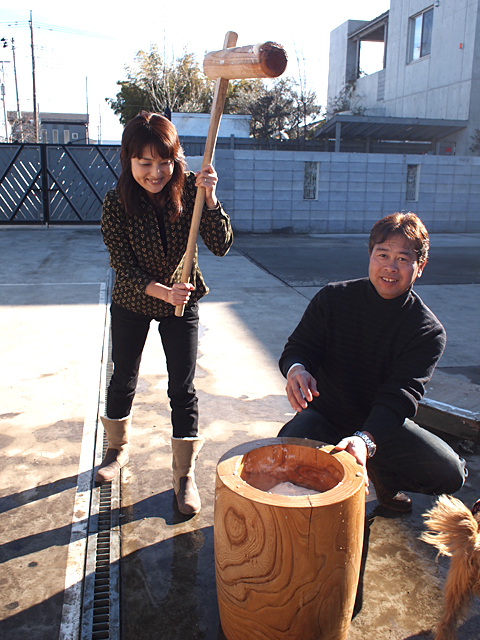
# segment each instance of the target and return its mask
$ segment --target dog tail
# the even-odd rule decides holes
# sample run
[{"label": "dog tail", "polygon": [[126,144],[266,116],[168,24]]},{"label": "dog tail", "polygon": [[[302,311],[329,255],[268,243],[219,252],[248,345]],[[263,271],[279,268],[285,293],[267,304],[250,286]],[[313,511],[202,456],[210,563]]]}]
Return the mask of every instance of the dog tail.
[{"label": "dog tail", "polygon": [[420,539],[436,547],[441,555],[451,556],[461,549],[462,554],[470,555],[480,551],[480,541],[479,524],[468,508],[458,499],[447,495],[443,495],[438,498],[436,505],[424,514],[426,527],[431,531],[421,533]]},{"label": "dog tail", "polygon": [[459,500],[451,496],[441,495],[433,508],[423,515],[426,519],[425,523],[429,531],[422,534],[421,539],[437,548],[440,554],[452,557],[444,589],[444,609],[442,617],[438,625],[435,640],[454,640],[457,636],[455,630],[456,625],[460,617],[464,614],[473,594],[480,587],[479,570],[477,559],[480,549],[480,513],[475,515]]}]

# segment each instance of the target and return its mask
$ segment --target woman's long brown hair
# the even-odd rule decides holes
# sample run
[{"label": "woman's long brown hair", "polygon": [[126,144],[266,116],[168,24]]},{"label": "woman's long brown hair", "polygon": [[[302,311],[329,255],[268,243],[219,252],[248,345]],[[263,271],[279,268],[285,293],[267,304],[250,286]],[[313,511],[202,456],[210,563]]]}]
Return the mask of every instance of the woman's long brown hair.
[{"label": "woman's long brown hair", "polygon": [[155,199],[157,206],[162,207],[168,198],[173,206],[171,221],[174,222],[179,216],[182,210],[182,194],[185,176],[185,166],[183,150],[180,144],[177,131],[173,124],[165,116],[144,111],[128,122],[124,129],[120,156],[122,171],[117,184],[117,189],[123,206],[128,216],[141,215],[140,198],[146,191],[137,183],[132,174],[131,167],[131,158],[142,158],[142,153],[145,148],[151,149],[152,153],[164,159],[173,159],[174,165],[172,177]]}]

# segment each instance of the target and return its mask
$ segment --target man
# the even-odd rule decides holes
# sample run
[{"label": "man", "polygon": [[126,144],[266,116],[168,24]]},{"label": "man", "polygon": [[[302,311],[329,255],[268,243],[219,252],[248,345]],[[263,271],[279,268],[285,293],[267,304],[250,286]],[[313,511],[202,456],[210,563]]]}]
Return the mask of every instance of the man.
[{"label": "man", "polygon": [[372,481],[380,504],[395,511],[408,512],[412,507],[411,500],[403,491],[431,494],[453,493],[462,487],[466,474],[465,463],[444,441],[415,424],[412,420],[436,365],[445,348],[446,336],[443,326],[412,289],[415,280],[420,277],[427,261],[429,245],[428,231],[414,213],[395,213],[380,220],[372,227],[369,243],[369,278],[328,284],[314,296],[297,327],[289,338],[279,362],[280,368],[287,381],[287,397],[298,414],[280,430],[279,436],[309,438],[329,443],[338,443],[335,448],[349,452],[363,466],[368,493],[368,476]]}]

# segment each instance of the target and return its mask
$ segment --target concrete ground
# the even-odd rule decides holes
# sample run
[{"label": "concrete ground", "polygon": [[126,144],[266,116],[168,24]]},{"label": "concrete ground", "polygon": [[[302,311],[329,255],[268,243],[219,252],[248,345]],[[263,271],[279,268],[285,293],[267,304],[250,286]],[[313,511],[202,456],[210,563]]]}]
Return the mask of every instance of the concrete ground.
[{"label": "concrete ground", "polygon": [[[171,478],[170,432],[165,363],[157,333],[153,325],[144,355],[136,400],[130,463],[122,472],[120,523],[120,626],[101,636],[126,640],[215,640],[221,637],[215,591],[213,539],[214,476],[218,458],[233,446],[256,438],[274,436],[292,414],[276,362],[283,346],[311,297],[322,284],[332,280],[364,276],[367,264],[366,236],[239,236],[227,257],[217,259],[200,246],[200,264],[212,292],[201,302],[200,340],[196,384],[200,401],[201,431],[207,440],[198,463],[197,478],[204,506],[200,514],[189,520],[180,517],[174,506]],[[90,483],[98,414],[104,407],[109,262],[98,229],[73,228],[65,229],[0,228],[0,321],[2,329],[0,401],[0,638],[77,639],[90,499],[96,493]],[[423,528],[422,513],[432,505],[432,498],[415,495],[413,514],[395,517],[381,510],[372,492],[367,502],[366,546],[367,556],[348,640],[408,640],[429,638],[442,609],[442,589],[449,563],[445,558],[436,562],[434,550],[417,539]],[[430,398],[480,413],[480,342],[478,322],[480,303],[480,235],[432,236],[431,260],[416,289],[448,329],[448,347],[427,391]],[[466,458],[471,475],[458,495],[469,507],[480,494],[479,445],[465,451],[454,438],[449,441]],[[480,639],[480,604],[477,598],[459,629],[459,640]]]}]

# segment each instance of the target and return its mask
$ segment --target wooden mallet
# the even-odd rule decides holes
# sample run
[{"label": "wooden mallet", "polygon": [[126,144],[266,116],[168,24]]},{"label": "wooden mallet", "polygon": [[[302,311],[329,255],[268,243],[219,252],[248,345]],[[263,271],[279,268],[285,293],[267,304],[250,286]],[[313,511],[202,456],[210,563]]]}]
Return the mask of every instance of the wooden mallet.
[{"label": "wooden mallet", "polygon": [[[201,168],[212,163],[220,122],[224,107],[229,79],[272,78],[280,76],[285,70],[287,63],[287,58],[284,48],[277,44],[272,42],[241,47],[235,47],[238,37],[236,33],[231,31],[226,34],[223,50],[207,53],[204,59],[204,73],[209,77],[217,80],[216,84],[204,154]],[[198,187],[183,266],[181,281],[186,283],[190,280],[199,229],[205,198],[205,187]],[[178,305],[175,309],[175,316],[182,317],[184,310],[184,305]]]}]

